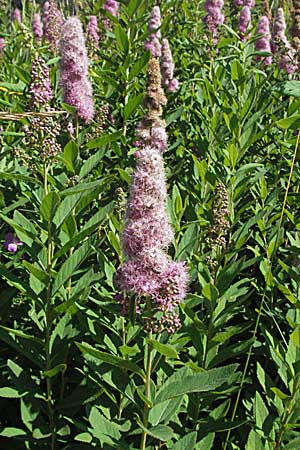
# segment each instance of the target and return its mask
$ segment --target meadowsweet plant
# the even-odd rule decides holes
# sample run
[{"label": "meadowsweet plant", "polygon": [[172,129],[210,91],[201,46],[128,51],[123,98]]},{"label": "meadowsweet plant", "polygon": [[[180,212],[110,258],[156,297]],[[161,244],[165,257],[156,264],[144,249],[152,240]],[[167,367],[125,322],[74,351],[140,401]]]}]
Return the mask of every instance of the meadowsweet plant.
[{"label": "meadowsweet plant", "polygon": [[34,59],[32,64],[31,71],[31,79],[29,85],[28,90],[30,97],[30,108],[34,110],[35,108],[39,109],[41,107],[49,107],[49,103],[53,96],[52,90],[50,84],[49,72],[49,68],[43,59],[37,55]]},{"label": "meadowsweet plant", "polygon": [[94,107],[92,87],[88,77],[88,59],[84,36],[81,21],[75,16],[68,19],[63,26],[60,41],[60,54],[61,58],[60,65],[60,82],[63,92],[63,98],[64,102],[76,108],[78,116],[86,122],[91,121],[94,115]]},{"label": "meadowsweet plant", "polygon": [[62,27],[64,20],[62,15],[57,5],[55,0],[49,0],[44,3],[43,8],[43,24],[44,36],[45,40],[49,45],[52,51],[57,51]]},{"label": "meadowsweet plant", "polygon": [[295,52],[288,40],[286,36],[286,25],[283,8],[278,8],[276,14],[274,18],[272,30],[272,36],[271,49],[278,61],[278,66],[289,74],[294,73],[296,69],[295,61]]},{"label": "meadowsweet plant", "polygon": [[238,25],[238,29],[240,34],[241,40],[244,41],[249,37],[249,32],[247,35],[247,31],[251,26],[251,9],[247,6],[243,6],[243,7],[240,13]]},{"label": "meadowsweet plant", "polygon": [[13,12],[13,21],[20,23],[22,22],[21,12],[19,8],[15,8]]},{"label": "meadowsweet plant", "polygon": [[5,40],[4,38],[0,38],[0,54],[2,54],[5,48],[6,44]]},{"label": "meadowsweet plant", "polygon": [[161,35],[160,29],[161,25],[161,15],[159,6],[154,6],[151,12],[151,16],[150,20],[148,24],[148,31],[150,34],[146,42],[145,43],[145,49],[150,51],[152,55],[152,56],[157,57],[161,56],[161,45],[160,41]]},{"label": "meadowsweet plant", "polygon": [[211,33],[212,37],[213,44],[216,44],[218,41],[218,27],[224,23],[225,17],[222,11],[224,4],[223,0],[206,0],[204,6],[206,14],[203,19],[203,20],[206,25],[209,32]]},{"label": "meadowsweet plant", "polygon": [[169,43],[167,39],[162,40],[161,62],[161,66],[162,82],[163,86],[165,86],[169,92],[174,92],[178,90],[179,86],[179,82],[174,76],[174,68],[175,68],[171,51]]},{"label": "meadowsweet plant", "polygon": [[92,52],[94,52],[98,49],[99,43],[99,31],[97,17],[93,15],[93,16],[90,17],[87,29],[87,43]]},{"label": "meadowsweet plant", "polygon": [[[262,16],[259,20],[256,31],[256,34],[260,36],[257,40],[255,44],[255,47],[256,51],[267,52],[271,52],[271,45],[270,41],[271,37],[270,31],[269,20],[266,16]],[[272,56],[262,57],[257,55],[256,60],[259,61],[263,61],[263,65],[268,65],[272,64]]]},{"label": "meadowsweet plant", "polygon": [[32,28],[34,36],[37,41],[41,40],[43,36],[43,25],[40,14],[35,12],[32,23]]}]

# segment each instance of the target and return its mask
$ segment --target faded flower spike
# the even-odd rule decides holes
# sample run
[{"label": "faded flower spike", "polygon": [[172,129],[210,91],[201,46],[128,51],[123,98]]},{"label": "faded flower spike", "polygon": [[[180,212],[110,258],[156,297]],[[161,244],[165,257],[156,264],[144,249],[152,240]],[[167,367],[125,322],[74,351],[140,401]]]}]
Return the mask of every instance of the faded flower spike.
[{"label": "faded flower spike", "polygon": [[4,248],[9,252],[14,253],[17,251],[18,247],[19,246],[23,246],[23,243],[11,232],[10,232],[5,235],[5,241],[3,244]]},{"label": "faded flower spike", "polygon": [[63,98],[64,102],[76,108],[78,116],[88,123],[94,117],[94,108],[92,87],[88,77],[88,58],[82,26],[79,18],[74,16],[68,19],[63,26],[60,42],[60,53],[61,57],[60,66],[60,82],[63,92]]}]

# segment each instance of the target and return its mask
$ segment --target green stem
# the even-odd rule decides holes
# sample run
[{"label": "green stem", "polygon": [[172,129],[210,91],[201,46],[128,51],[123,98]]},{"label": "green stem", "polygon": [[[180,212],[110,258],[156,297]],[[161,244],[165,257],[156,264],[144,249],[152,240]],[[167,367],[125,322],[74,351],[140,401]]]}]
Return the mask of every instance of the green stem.
[{"label": "green stem", "polygon": [[[151,374],[152,368],[153,350],[149,344],[147,344],[146,349],[147,353],[146,368],[145,366],[146,371],[145,388],[145,395],[146,399],[150,401],[151,399]],[[144,403],[143,420],[143,424],[146,429],[148,427],[148,423],[149,411],[150,409],[147,403]],[[140,450],[145,450],[146,448],[146,444],[147,434],[144,430],[142,436],[141,441]],[[152,340],[152,331],[148,331],[148,338]]]},{"label": "green stem", "polygon": [[[52,236],[52,229],[50,221],[48,224],[48,236],[47,259],[47,273],[49,278],[49,282],[46,295],[45,316],[45,342],[46,364],[46,371],[51,370],[51,353],[50,348],[51,328],[52,324],[51,309],[51,303],[52,295],[51,297],[52,286],[51,273],[53,253],[54,253],[53,243]],[[55,450],[56,436],[55,422],[54,415],[52,393],[52,385],[50,377],[46,377],[47,400],[48,408],[48,413],[49,421],[51,432],[51,450]],[[45,195],[47,195],[49,191],[48,188],[47,176],[48,176],[49,167],[45,162],[44,169],[44,183]]]}]

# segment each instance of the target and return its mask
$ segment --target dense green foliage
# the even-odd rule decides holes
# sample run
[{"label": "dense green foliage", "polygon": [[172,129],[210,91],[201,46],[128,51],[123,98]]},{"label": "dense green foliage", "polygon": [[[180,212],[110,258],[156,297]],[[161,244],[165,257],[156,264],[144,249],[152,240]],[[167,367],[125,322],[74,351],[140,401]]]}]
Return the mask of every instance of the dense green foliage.
[{"label": "dense green foliage", "polygon": [[[138,317],[122,317],[113,281],[116,270],[122,260],[120,237],[124,219],[124,198],[127,194],[134,165],[134,128],[144,113],[142,104],[149,53],[143,49],[151,7],[156,3],[146,0],[122,0],[119,18],[110,18],[113,23],[112,31],[106,31],[90,64],[90,75],[97,107],[110,104],[113,120],[106,120],[104,129],[97,129],[97,121],[87,125],[79,122],[73,140],[68,136],[67,125],[72,119],[73,109],[62,103],[58,79],[58,57],[50,52],[47,45],[33,43],[30,21],[36,7],[27,1],[23,25],[7,21],[7,11],[0,11],[1,34],[8,42],[0,60],[0,111],[8,113],[28,112],[28,88],[32,60],[37,51],[50,67],[55,109],[62,112],[48,119],[62,126],[58,140],[63,150],[55,159],[44,161],[38,149],[45,136],[36,134],[34,146],[24,131],[24,125],[30,126],[31,118],[1,116],[0,203],[0,232],[2,243],[6,232],[13,230],[24,245],[11,254],[1,245],[0,266],[0,366],[0,449],[96,449],[138,450],[142,433],[147,432],[147,450],[233,450],[300,449],[300,320],[299,309],[300,273],[299,158],[298,154],[300,89],[296,74],[290,77],[273,65],[267,67],[254,59],[255,32],[244,45],[238,38],[235,6],[225,6],[226,24],[221,30],[217,48],[211,47],[202,20],[204,13],[203,3],[188,1],[160,1],[163,20],[161,32],[170,41],[180,86],[178,93],[169,94],[164,113],[168,126],[169,143],[165,158],[169,191],[168,210],[176,236],[170,252],[175,259],[187,261],[190,275],[190,289],[180,312],[182,327],[173,335],[153,335],[151,341]],[[90,15],[102,11],[103,1],[92,1],[78,8],[78,14],[85,26]],[[145,366],[150,350],[153,357],[150,397],[145,395]],[[224,217],[225,231],[214,218],[217,209],[228,203],[229,214]],[[145,404],[149,414],[147,430],[143,424]],[[258,5],[253,14],[254,25],[262,10]],[[71,13],[66,2],[60,2],[66,16]],[[218,244],[223,232],[226,243]]]}]

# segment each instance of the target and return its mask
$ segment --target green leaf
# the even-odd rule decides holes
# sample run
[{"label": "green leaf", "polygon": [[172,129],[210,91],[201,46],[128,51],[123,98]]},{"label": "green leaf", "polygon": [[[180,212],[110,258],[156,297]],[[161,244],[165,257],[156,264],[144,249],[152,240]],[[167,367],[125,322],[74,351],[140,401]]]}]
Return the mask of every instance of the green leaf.
[{"label": "green leaf", "polygon": [[74,209],[82,197],[83,193],[79,193],[75,194],[66,196],[63,200],[59,205],[56,211],[53,219],[53,223],[55,224],[57,228],[59,228],[63,222],[64,222]]},{"label": "green leaf", "polygon": [[300,82],[295,80],[293,80],[282,83],[280,86],[284,95],[292,96],[296,97],[300,97]]},{"label": "green leaf", "polygon": [[180,107],[180,108],[171,114],[167,117],[166,122],[167,126],[171,124],[171,123],[175,121],[182,115],[183,111],[183,107]]},{"label": "green leaf", "polygon": [[283,450],[298,450],[300,447],[300,437],[296,438],[291,441],[286,445],[281,449]]},{"label": "green leaf", "polygon": [[19,394],[19,393],[16,389],[9,387],[4,387],[0,388],[0,397],[3,398],[18,398],[23,397],[21,396],[26,394],[22,393],[24,394]]},{"label": "green leaf", "polygon": [[129,43],[127,35],[121,25],[117,24],[114,29],[114,33],[116,38],[118,48],[122,51],[122,52],[127,53],[129,48]]},{"label": "green leaf", "polygon": [[103,158],[105,154],[105,150],[106,149],[102,148],[101,149],[97,151],[94,155],[90,156],[83,164],[80,170],[79,175],[81,179],[85,177],[92,171],[94,167],[98,165],[99,163]]},{"label": "green leaf", "polygon": [[46,222],[51,223],[58,206],[60,201],[60,197],[59,196],[56,192],[52,191],[51,190],[44,198],[40,206],[40,212],[43,218]]},{"label": "green leaf", "polygon": [[184,383],[181,381],[177,381],[169,383],[165,383],[159,391],[155,400],[154,404],[160,403],[168,399],[195,392],[206,392],[215,389],[228,382],[236,370],[239,365],[236,364],[226,366],[212,369],[202,372],[189,375],[185,378]]},{"label": "green leaf", "polygon": [[191,432],[178,441],[169,449],[172,450],[181,450],[194,449],[195,447],[197,435],[197,432]]},{"label": "green leaf", "polygon": [[62,363],[57,365],[51,369],[47,370],[43,372],[43,376],[50,378],[54,377],[55,376],[60,372],[64,372],[66,370],[67,366],[67,365]]},{"label": "green leaf", "polygon": [[262,430],[265,421],[269,415],[269,412],[261,396],[258,391],[256,391],[255,400],[255,418],[257,427]]},{"label": "green leaf", "polygon": [[23,266],[36,278],[40,281],[45,285],[47,285],[49,282],[49,275],[43,270],[32,264],[27,261],[23,260],[25,261],[22,261]]},{"label": "green leaf", "polygon": [[290,337],[291,342],[297,347],[300,348],[300,329],[295,329],[292,333]]},{"label": "green leaf", "polygon": [[130,95],[126,104],[124,107],[122,114],[123,117],[125,121],[126,120],[133,114],[140,105],[144,97],[144,94],[135,95],[133,94],[131,95]]},{"label": "green leaf", "polygon": [[182,397],[174,397],[176,398],[169,399],[156,405],[152,407],[149,413],[149,422],[154,426],[158,425],[159,423],[163,422],[167,423],[178,411],[182,402]]},{"label": "green leaf", "polygon": [[88,344],[84,343],[80,343],[76,342],[77,346],[83,354],[87,354],[92,356],[97,359],[111,365],[116,366],[124,370],[128,370],[137,374],[144,378],[144,374],[142,370],[136,364],[132,362],[110,354],[97,350]]},{"label": "green leaf", "polygon": [[89,149],[91,149],[101,147],[117,140],[122,136],[122,132],[114,132],[116,133],[104,134],[103,134],[99,137],[87,143],[86,147]]},{"label": "green leaf", "polygon": [[158,341],[151,339],[147,339],[146,341],[152,348],[156,350],[161,354],[169,358],[178,358],[178,354],[175,348],[169,344],[164,344]]},{"label": "green leaf", "polygon": [[24,430],[12,427],[6,427],[0,432],[0,436],[6,437],[9,438],[14,438],[24,436],[26,436],[27,433]]},{"label": "green leaf", "polygon": [[276,125],[281,128],[283,129],[287,129],[296,130],[300,127],[300,114],[298,114],[290,117],[284,118],[277,121],[276,120]]},{"label": "green leaf", "polygon": [[150,436],[156,439],[160,440],[164,442],[172,438],[173,436],[173,432],[171,428],[167,426],[163,425],[158,425],[149,429],[144,426],[142,422],[138,419],[137,418],[137,423],[144,432]]},{"label": "green leaf", "polygon": [[69,280],[85,258],[87,257],[91,250],[91,238],[90,240],[85,241],[82,246],[73,253],[62,265],[54,280],[52,291],[52,296],[56,293],[67,280]]},{"label": "green leaf", "polygon": [[63,153],[63,157],[66,167],[71,173],[75,174],[76,170],[76,163],[78,159],[79,152],[78,145],[72,140],[70,140],[66,145],[64,148]]},{"label": "green leaf", "polygon": [[141,71],[148,63],[150,59],[150,55],[151,55],[150,51],[145,51],[147,52],[144,52],[141,58],[137,61],[135,63],[131,68],[129,72],[128,79],[128,81],[131,81],[135,76],[139,75]]}]

